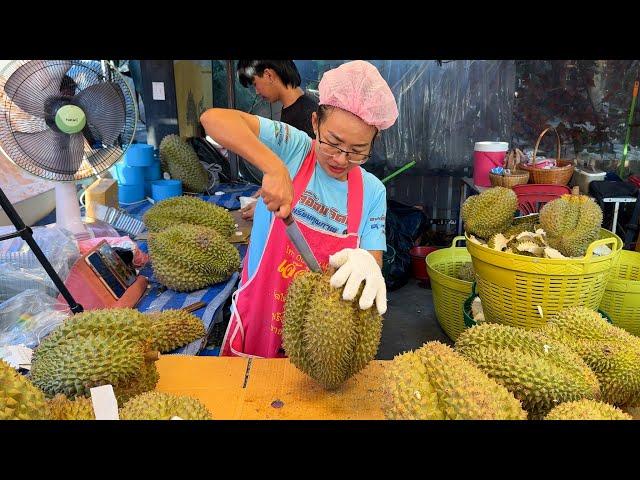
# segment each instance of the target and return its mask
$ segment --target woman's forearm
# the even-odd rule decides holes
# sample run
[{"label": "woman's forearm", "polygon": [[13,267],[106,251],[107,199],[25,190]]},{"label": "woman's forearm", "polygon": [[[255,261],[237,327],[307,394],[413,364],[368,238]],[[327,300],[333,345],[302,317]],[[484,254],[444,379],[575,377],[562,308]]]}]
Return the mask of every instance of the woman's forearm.
[{"label": "woman's forearm", "polygon": [[241,156],[264,173],[270,173],[285,168],[281,159],[259,140],[259,119],[255,116],[238,110],[215,108],[206,110],[201,116],[200,120],[207,134],[225,148]]}]

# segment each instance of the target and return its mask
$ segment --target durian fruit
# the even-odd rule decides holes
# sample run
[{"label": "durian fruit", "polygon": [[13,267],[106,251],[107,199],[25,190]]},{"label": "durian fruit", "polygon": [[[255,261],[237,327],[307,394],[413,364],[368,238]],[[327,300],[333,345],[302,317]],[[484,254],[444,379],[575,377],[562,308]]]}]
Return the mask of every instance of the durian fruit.
[{"label": "durian fruit", "polygon": [[342,290],[332,288],[329,283],[330,275],[304,271],[292,281],[287,293],[284,312],[282,337],[284,350],[293,364],[327,389],[335,389],[352,376],[364,368],[377,352],[380,340],[382,327],[382,318],[374,306],[366,310],[360,310],[358,303],[359,294],[354,301],[342,300]]},{"label": "durian fruit", "polygon": [[559,405],[550,411],[544,420],[632,420],[632,416],[613,406],[599,401],[587,400],[583,400],[568,402]]},{"label": "durian fruit", "polygon": [[154,391],[141,394],[133,398],[126,402],[119,412],[119,418],[122,420],[169,420],[173,417],[179,417],[184,420],[211,420],[212,416],[208,409],[197,399],[186,396],[182,396],[161,392]]},{"label": "durian fruit", "polygon": [[467,262],[460,267],[457,272],[457,278],[464,281],[471,282],[475,281],[475,273],[472,262]]},{"label": "durian fruit", "polygon": [[31,376],[33,383],[49,396],[61,393],[72,399],[78,396],[90,396],[90,389],[94,387],[109,384],[113,386],[116,397],[120,402],[156,385],[151,385],[152,372],[146,371],[147,361],[158,358],[156,353],[152,358],[154,351],[148,351],[148,342],[130,339],[98,332],[67,339],[40,353],[36,359],[32,361]]},{"label": "durian fruit", "polygon": [[152,322],[153,347],[163,353],[168,352],[180,347],[187,345],[193,341],[203,337],[206,333],[203,323],[197,316],[183,310],[171,309],[160,312],[154,312],[147,315]]},{"label": "durian fruit", "polygon": [[142,367],[138,372],[136,376],[129,381],[120,383],[114,392],[119,404],[122,404],[132,397],[154,390],[159,380],[159,374],[155,362],[145,358],[145,361]]},{"label": "durian fruit", "polygon": [[600,392],[597,378],[581,358],[560,342],[545,337],[537,332],[499,324],[484,323],[466,330],[458,337],[455,346],[456,351],[475,364],[490,377],[508,389],[517,398],[522,401],[523,408],[529,412],[531,418],[537,418],[544,415],[555,406],[563,402],[584,399],[600,399]]},{"label": "durian fruit", "polygon": [[463,204],[461,210],[462,219],[464,222],[466,232],[487,240],[494,234],[504,232],[512,223],[514,219],[514,215],[518,207],[517,196],[510,188],[500,187],[494,187],[488,189],[481,193],[467,198]]},{"label": "durian fruit", "polygon": [[201,163],[197,154],[192,146],[175,134],[171,134],[164,137],[161,142],[159,148],[162,169],[170,174],[171,178],[181,180],[185,191],[197,193],[202,193],[206,191],[209,185],[209,177],[207,172]]},{"label": "durian fruit", "polygon": [[45,418],[45,395],[24,376],[20,374],[6,362],[0,359],[0,420],[39,420]]},{"label": "durian fruit", "polygon": [[240,266],[240,258],[238,250],[222,236],[212,229],[207,227],[183,224],[170,227],[159,232],[150,234],[148,240],[149,254],[155,277],[162,284],[175,291],[193,291],[227,280],[233,272],[238,270]]},{"label": "durian fruit", "polygon": [[386,369],[383,387],[382,408],[386,418],[397,420],[524,420],[526,415],[519,401],[505,388],[492,380],[483,372],[448,346],[436,341],[427,343],[417,350],[396,356]]},{"label": "durian fruit", "polygon": [[98,333],[112,337],[124,339],[129,339],[151,342],[151,321],[142,313],[137,310],[129,308],[111,308],[109,309],[99,309],[83,312],[70,317],[47,336],[34,351],[32,362],[36,362],[39,357],[52,348],[56,348],[62,343],[71,339]]},{"label": "durian fruit", "polygon": [[188,224],[204,226],[216,230],[223,238],[228,239],[235,230],[235,222],[233,217],[226,209],[196,197],[190,196],[178,196],[159,201],[143,214],[143,221],[149,232],[157,232],[172,226],[180,224]]},{"label": "durian fruit", "polygon": [[72,400],[61,394],[58,394],[51,399],[47,400],[47,410],[46,418],[49,420],[95,420],[95,416],[91,398],[78,397]]},{"label": "durian fruit", "polygon": [[551,318],[541,330],[545,336],[561,341],[578,354],[597,376],[601,388],[603,402],[619,406],[636,404],[640,398],[640,339],[620,328],[610,324],[598,313],[584,307],[572,307],[563,310]]},{"label": "durian fruit", "polygon": [[542,207],[539,216],[541,226],[545,231],[549,245],[567,257],[583,257],[589,244],[598,239],[603,217],[602,209],[592,198],[586,195],[572,195],[566,194],[549,202]]}]

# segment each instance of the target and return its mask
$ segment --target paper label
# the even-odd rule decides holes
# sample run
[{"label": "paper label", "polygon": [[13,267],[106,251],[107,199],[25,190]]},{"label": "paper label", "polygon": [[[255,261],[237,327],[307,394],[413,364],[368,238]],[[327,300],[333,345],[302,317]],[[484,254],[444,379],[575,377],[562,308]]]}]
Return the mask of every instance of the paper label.
[{"label": "paper label", "polygon": [[0,347],[0,358],[7,362],[11,366],[16,369],[21,368],[29,370],[31,366],[31,361],[33,353],[33,350],[27,347],[23,343],[18,345],[12,345]]},{"label": "paper label", "polygon": [[164,82],[152,82],[152,96],[153,100],[165,100],[165,95]]},{"label": "paper label", "polygon": [[118,408],[118,404],[114,394],[112,385],[104,385],[102,386],[90,388],[93,407],[96,420],[119,420]]}]

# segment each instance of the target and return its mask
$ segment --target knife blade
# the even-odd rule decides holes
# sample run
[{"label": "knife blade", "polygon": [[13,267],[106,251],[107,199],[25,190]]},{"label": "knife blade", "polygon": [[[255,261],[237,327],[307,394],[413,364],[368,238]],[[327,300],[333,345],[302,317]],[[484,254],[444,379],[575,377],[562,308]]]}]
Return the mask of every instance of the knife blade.
[{"label": "knife blade", "polygon": [[291,214],[282,220],[286,225],[286,232],[288,237],[294,245],[311,271],[321,273],[322,271],[320,266],[312,252],[307,242]]}]

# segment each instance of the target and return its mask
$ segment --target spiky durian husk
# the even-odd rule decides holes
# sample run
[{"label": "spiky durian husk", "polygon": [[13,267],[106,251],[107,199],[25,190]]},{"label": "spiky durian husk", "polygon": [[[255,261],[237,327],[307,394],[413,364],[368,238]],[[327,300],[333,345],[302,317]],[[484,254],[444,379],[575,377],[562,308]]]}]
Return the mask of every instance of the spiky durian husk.
[{"label": "spiky durian husk", "polygon": [[58,394],[51,399],[47,400],[46,418],[49,420],[95,420],[95,416],[91,398],[78,397],[72,400],[61,394]]},{"label": "spiky durian husk", "polygon": [[630,415],[611,405],[599,401],[587,400],[579,400],[581,401],[567,402],[559,405],[550,411],[544,420],[633,420]]},{"label": "spiky durian husk", "polygon": [[526,414],[523,410],[519,401],[505,388],[492,380],[483,372],[448,346],[436,341],[425,344],[418,350],[396,356],[387,368],[384,381],[382,407],[386,417],[392,419],[436,420],[451,419],[482,420],[514,419],[519,420],[526,419]]},{"label": "spiky durian husk", "polygon": [[603,219],[602,209],[591,197],[584,195],[571,195],[567,194],[544,205],[540,212],[540,224],[546,233],[549,245],[568,257],[580,257],[584,255],[589,244],[597,240]]},{"label": "spiky durian husk", "polygon": [[487,240],[494,234],[503,232],[511,225],[518,206],[516,194],[511,189],[503,187],[494,187],[488,189],[481,193],[467,198],[463,204],[461,210],[462,218],[464,222],[466,232]]},{"label": "spiky durian husk", "polygon": [[240,257],[237,249],[213,229],[201,226],[184,224],[171,227],[159,232],[150,234],[148,239],[149,253],[155,277],[159,282],[167,287],[176,291],[192,291],[227,280],[233,272],[238,270],[240,265]]},{"label": "spiky durian husk", "polygon": [[184,420],[211,420],[212,416],[207,407],[197,399],[186,396],[182,396],[161,392],[148,392],[130,399],[120,410],[119,414],[120,420],[169,420],[175,416],[179,417]]},{"label": "spiky durian husk", "polygon": [[235,230],[235,222],[232,215],[225,209],[214,204],[192,196],[180,196],[166,199],[159,202],[146,211],[143,217],[144,222],[150,232],[157,232],[169,227],[181,224],[199,225],[211,228],[217,231],[223,238],[228,239]]},{"label": "spiky durian husk", "polygon": [[0,359],[0,420],[37,420],[45,418],[45,397],[43,393],[26,378],[4,361]]},{"label": "spiky durian husk", "polygon": [[74,338],[86,336],[93,333],[99,333],[116,338],[150,342],[152,337],[150,320],[137,310],[129,308],[111,308],[109,309],[100,309],[82,312],[66,319],[64,323],[51,332],[34,351],[32,362],[37,361],[38,357],[51,348],[55,348],[66,341]]},{"label": "spiky durian husk", "polygon": [[597,378],[580,357],[560,342],[545,337],[537,332],[504,325],[487,323],[465,330],[457,339],[455,349],[475,364],[490,377],[505,387],[519,399],[532,418],[538,418],[560,403],[586,398],[591,399],[600,399],[600,393]]},{"label": "spiky durian husk", "polygon": [[186,345],[193,341],[203,337],[206,333],[203,323],[197,316],[183,310],[172,309],[168,309],[161,312],[154,312],[148,315],[152,322],[152,326],[153,344],[154,348],[164,353]]},{"label": "spiky durian husk", "polygon": [[131,393],[136,394],[150,386],[152,373],[147,371],[148,366],[145,359],[148,343],[98,332],[68,339],[42,351],[32,363],[31,376],[32,382],[47,395],[52,396],[61,393],[72,399],[78,396],[90,396],[90,388],[111,384],[118,400],[126,399]]},{"label": "spiky durian husk", "polygon": [[545,335],[564,343],[579,355],[597,376],[602,392],[603,401],[617,406],[637,404],[640,399],[640,339],[620,328],[610,324],[598,313],[584,307],[572,307],[563,310],[549,320],[542,330]]},{"label": "spiky durian husk", "polygon": [[205,192],[208,187],[209,181],[208,173],[200,162],[199,158],[192,146],[175,134],[171,134],[164,137],[161,142],[159,148],[162,169],[170,174],[172,179],[178,179],[182,181],[183,189],[188,192],[201,193]]},{"label": "spiky durian husk", "polygon": [[367,310],[361,310],[358,305],[358,295],[354,301],[343,301],[341,289],[335,289],[329,286],[329,275],[309,272],[303,272],[294,279],[288,290],[285,305],[283,328],[283,346],[291,362],[302,371],[318,382],[326,389],[335,389],[363,368],[376,354],[380,340],[382,325],[382,317],[378,315],[375,306]]},{"label": "spiky durian husk", "polygon": [[465,281],[472,282],[475,280],[475,271],[472,262],[467,262],[461,266],[458,270],[456,275],[458,279]]},{"label": "spiky durian husk", "polygon": [[511,239],[506,237],[500,233],[492,235],[489,239],[487,243],[487,247],[495,250],[504,252],[508,249]]}]

